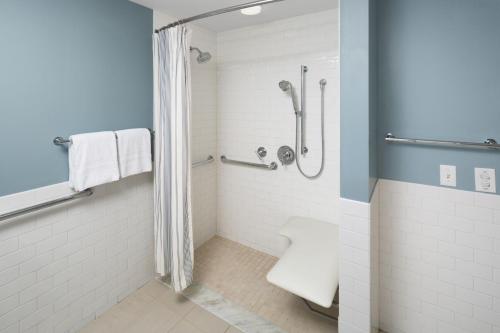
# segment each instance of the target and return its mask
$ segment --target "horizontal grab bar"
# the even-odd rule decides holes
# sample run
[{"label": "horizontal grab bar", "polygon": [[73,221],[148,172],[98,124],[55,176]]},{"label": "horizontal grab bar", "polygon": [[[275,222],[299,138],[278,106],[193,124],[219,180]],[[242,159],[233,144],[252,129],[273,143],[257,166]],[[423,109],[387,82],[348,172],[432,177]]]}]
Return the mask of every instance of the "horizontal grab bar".
[{"label": "horizontal grab bar", "polygon": [[473,142],[451,141],[437,140],[422,139],[404,138],[398,138],[391,133],[387,133],[385,137],[385,141],[389,143],[395,143],[416,145],[437,146],[453,148],[470,149],[478,149],[495,150],[499,150],[500,146],[495,139],[487,139],[483,142],[485,143]]},{"label": "horizontal grab bar", "polygon": [[215,160],[214,159],[212,155],[209,155],[207,158],[207,159],[195,162],[192,163],[192,167],[194,168],[207,164],[211,163]]},{"label": "horizontal grab bar", "polygon": [[56,199],[38,204],[24,208],[0,215],[0,225],[6,224],[9,222],[3,222],[3,221],[19,216],[33,212],[37,211],[53,206],[77,199],[90,196],[94,193],[91,189],[86,189],[86,190],[72,194],[68,196],[62,198]]},{"label": "horizontal grab bar", "polygon": [[226,156],[222,155],[220,158],[221,162],[223,163],[237,165],[251,167],[270,170],[276,170],[278,166],[276,162],[271,162],[269,165],[250,162],[240,161],[228,159]]}]

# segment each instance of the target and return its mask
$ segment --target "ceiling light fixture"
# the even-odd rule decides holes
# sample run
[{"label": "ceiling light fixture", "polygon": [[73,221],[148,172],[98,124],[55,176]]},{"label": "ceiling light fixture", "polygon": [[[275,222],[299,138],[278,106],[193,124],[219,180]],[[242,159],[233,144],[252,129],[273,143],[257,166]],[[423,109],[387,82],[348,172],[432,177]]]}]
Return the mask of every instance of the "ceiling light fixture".
[{"label": "ceiling light fixture", "polygon": [[262,9],[263,8],[259,5],[260,6],[255,6],[247,8],[241,9],[240,12],[244,15],[257,15],[261,13]]}]

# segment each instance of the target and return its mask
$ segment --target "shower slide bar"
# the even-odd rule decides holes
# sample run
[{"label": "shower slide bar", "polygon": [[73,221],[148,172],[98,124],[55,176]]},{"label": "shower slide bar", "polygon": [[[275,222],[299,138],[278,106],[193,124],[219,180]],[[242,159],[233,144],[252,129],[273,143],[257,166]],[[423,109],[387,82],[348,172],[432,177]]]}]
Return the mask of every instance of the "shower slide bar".
[{"label": "shower slide bar", "polygon": [[6,213],[0,215],[0,226],[6,224],[10,223],[9,219],[37,211],[54,206],[81,198],[87,197],[92,195],[93,193],[92,189],[86,189],[86,190],[79,192],[60,198],[41,203]]},{"label": "shower slide bar", "polygon": [[250,162],[241,161],[229,159],[225,156],[223,154],[220,158],[220,159],[222,163],[235,165],[244,166],[262,169],[271,170],[275,170],[279,167],[278,166],[276,162],[272,162],[268,165],[269,164],[262,164]]},{"label": "shower slide bar", "polygon": [[477,149],[496,150],[500,150],[500,146],[495,139],[488,138],[483,142],[485,143],[475,142],[449,141],[439,140],[420,139],[406,138],[399,138],[395,136],[391,133],[387,133],[384,140],[388,143],[395,143],[415,145],[438,146],[443,147],[465,149]]}]

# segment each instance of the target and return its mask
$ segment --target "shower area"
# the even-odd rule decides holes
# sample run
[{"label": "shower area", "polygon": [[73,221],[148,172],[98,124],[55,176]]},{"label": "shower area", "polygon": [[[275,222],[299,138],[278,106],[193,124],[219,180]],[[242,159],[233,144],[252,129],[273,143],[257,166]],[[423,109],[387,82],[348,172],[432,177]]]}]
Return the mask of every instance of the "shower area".
[{"label": "shower area", "polygon": [[[268,282],[266,276],[290,245],[289,239],[280,235],[280,230],[291,217],[297,216],[338,224],[339,216],[339,81],[338,3],[330,0],[327,8],[313,12],[299,13],[265,23],[254,23],[251,16],[243,17],[248,23],[245,27],[228,28],[213,22],[241,17],[241,12],[227,13],[188,24],[191,34],[191,82],[192,92],[191,135],[191,159],[197,166],[192,169],[192,215],[194,246],[194,286],[218,296],[269,324],[278,331],[295,332],[331,332],[337,328],[336,321],[312,312],[301,298]],[[167,7],[154,11],[154,24],[157,29],[176,21]],[[261,11],[285,9],[288,1],[263,5]],[[337,315],[334,309],[325,311]]]}]

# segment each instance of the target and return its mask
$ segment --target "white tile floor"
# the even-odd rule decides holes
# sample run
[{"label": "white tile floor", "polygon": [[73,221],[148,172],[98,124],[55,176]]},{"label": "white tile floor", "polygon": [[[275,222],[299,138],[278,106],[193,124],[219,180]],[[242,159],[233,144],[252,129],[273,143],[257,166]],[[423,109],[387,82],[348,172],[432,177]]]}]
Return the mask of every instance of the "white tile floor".
[{"label": "white tile floor", "polygon": [[150,332],[175,333],[241,333],[241,331],[203,309],[182,296],[177,295],[172,291],[157,281],[153,280],[143,287],[103,314],[84,328],[81,333],[146,333]]}]

